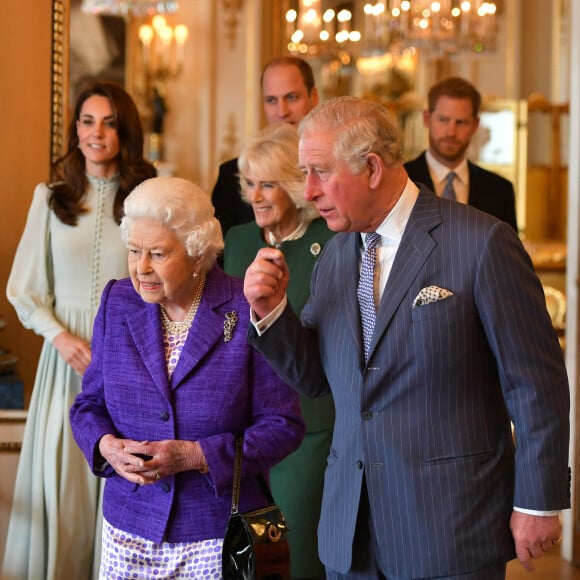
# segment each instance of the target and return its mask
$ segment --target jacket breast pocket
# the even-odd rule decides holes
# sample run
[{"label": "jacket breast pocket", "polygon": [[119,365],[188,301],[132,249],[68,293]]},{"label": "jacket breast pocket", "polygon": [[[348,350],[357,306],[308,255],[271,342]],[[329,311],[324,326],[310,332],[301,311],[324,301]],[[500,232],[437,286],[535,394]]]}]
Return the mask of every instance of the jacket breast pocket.
[{"label": "jacket breast pocket", "polygon": [[454,294],[453,296],[433,302],[421,305],[411,309],[411,314],[413,322],[420,322],[428,320],[433,320],[439,318],[448,318],[455,308],[457,308],[457,295]]}]

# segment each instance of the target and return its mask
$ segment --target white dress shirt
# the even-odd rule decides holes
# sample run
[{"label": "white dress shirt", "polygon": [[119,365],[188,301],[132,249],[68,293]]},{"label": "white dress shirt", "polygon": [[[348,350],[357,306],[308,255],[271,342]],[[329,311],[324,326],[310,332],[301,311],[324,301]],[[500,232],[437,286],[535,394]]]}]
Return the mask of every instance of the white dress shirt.
[{"label": "white dress shirt", "polygon": [[453,184],[456,196],[456,200],[467,205],[469,196],[469,171],[467,161],[465,158],[455,167],[451,169],[441,163],[433,157],[428,149],[426,152],[426,160],[430,176],[434,185],[435,193],[441,198],[446,182],[447,176],[450,171],[454,171],[456,175],[454,179]]}]

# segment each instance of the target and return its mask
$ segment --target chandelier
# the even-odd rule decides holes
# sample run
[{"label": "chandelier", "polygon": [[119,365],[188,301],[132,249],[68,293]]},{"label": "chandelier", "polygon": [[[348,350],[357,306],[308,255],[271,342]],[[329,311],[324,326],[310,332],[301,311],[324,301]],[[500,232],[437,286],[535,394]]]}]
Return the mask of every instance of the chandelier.
[{"label": "chandelier", "polygon": [[428,56],[450,56],[460,53],[478,54],[495,50],[497,27],[496,17],[500,1],[468,0],[381,0],[365,3],[358,1],[347,2],[336,0],[298,0],[286,14],[288,49],[291,53],[307,56],[319,56],[330,53],[334,54],[343,49],[366,56],[385,53],[402,54],[407,50],[419,50]]},{"label": "chandelier", "polygon": [[156,14],[163,14],[176,12],[178,9],[178,1],[132,0],[82,0],[81,10],[88,13],[121,16],[146,16]]},{"label": "chandelier", "polygon": [[309,57],[320,56],[334,50],[338,47],[344,47],[350,43],[358,43],[361,38],[361,32],[352,29],[352,10],[345,7],[340,8],[337,12],[334,7],[329,6],[323,12],[321,0],[299,0],[296,7],[289,9],[286,13],[287,33],[289,38],[288,47],[289,52]]}]

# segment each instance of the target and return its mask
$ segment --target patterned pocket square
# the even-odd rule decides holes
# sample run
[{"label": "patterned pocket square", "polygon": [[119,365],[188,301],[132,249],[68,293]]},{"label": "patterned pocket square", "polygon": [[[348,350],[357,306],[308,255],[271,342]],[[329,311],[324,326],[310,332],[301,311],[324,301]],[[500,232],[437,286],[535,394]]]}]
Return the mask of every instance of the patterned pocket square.
[{"label": "patterned pocket square", "polygon": [[422,289],[413,301],[412,308],[416,308],[427,304],[443,300],[453,295],[453,292],[443,288],[436,286],[432,285]]}]

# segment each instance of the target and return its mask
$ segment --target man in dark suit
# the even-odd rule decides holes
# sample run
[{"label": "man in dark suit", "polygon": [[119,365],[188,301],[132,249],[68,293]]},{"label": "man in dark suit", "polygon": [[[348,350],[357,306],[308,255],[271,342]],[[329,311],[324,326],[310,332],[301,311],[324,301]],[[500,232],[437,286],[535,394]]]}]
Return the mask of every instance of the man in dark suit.
[{"label": "man in dark suit", "polygon": [[[270,60],[264,67],[261,78],[262,95],[264,112],[269,125],[283,122],[297,125],[301,120],[318,102],[318,95],[312,69],[308,63],[299,57],[285,56]],[[255,220],[251,206],[242,200],[238,176],[237,157],[220,165],[218,177],[212,193],[212,202],[215,208],[215,214],[221,224],[224,237],[230,227]]]},{"label": "man in dark suit", "polygon": [[[305,195],[337,234],[323,249],[312,274],[311,295],[299,318],[284,298],[289,276],[282,252],[263,247],[247,270],[244,291],[253,312],[249,339],[290,386],[312,398],[331,392],[336,406],[336,423],[326,472],[318,548],[329,578],[497,580],[505,578],[505,563],[516,556],[525,568],[533,570],[533,560],[560,541],[559,511],[570,507],[569,447],[569,391],[562,353],[548,314],[542,289],[529,258],[512,227],[470,206],[441,198],[410,180],[403,166],[396,128],[381,105],[346,96],[317,106],[300,124],[299,162],[306,177]],[[515,425],[516,454],[511,422]]]},{"label": "man in dark suit", "polygon": [[[405,168],[413,181],[424,184],[439,195],[455,196],[456,200],[468,204],[493,215],[509,224],[517,231],[514,187],[510,181],[467,160],[466,152],[473,136],[479,125],[479,112],[481,105],[481,95],[472,84],[459,77],[450,77],[439,82],[432,86],[428,94],[428,109],[423,114],[423,120],[429,135],[429,149],[420,154],[416,159],[405,163]],[[452,178],[453,188],[445,189],[448,173],[454,172]]]}]

